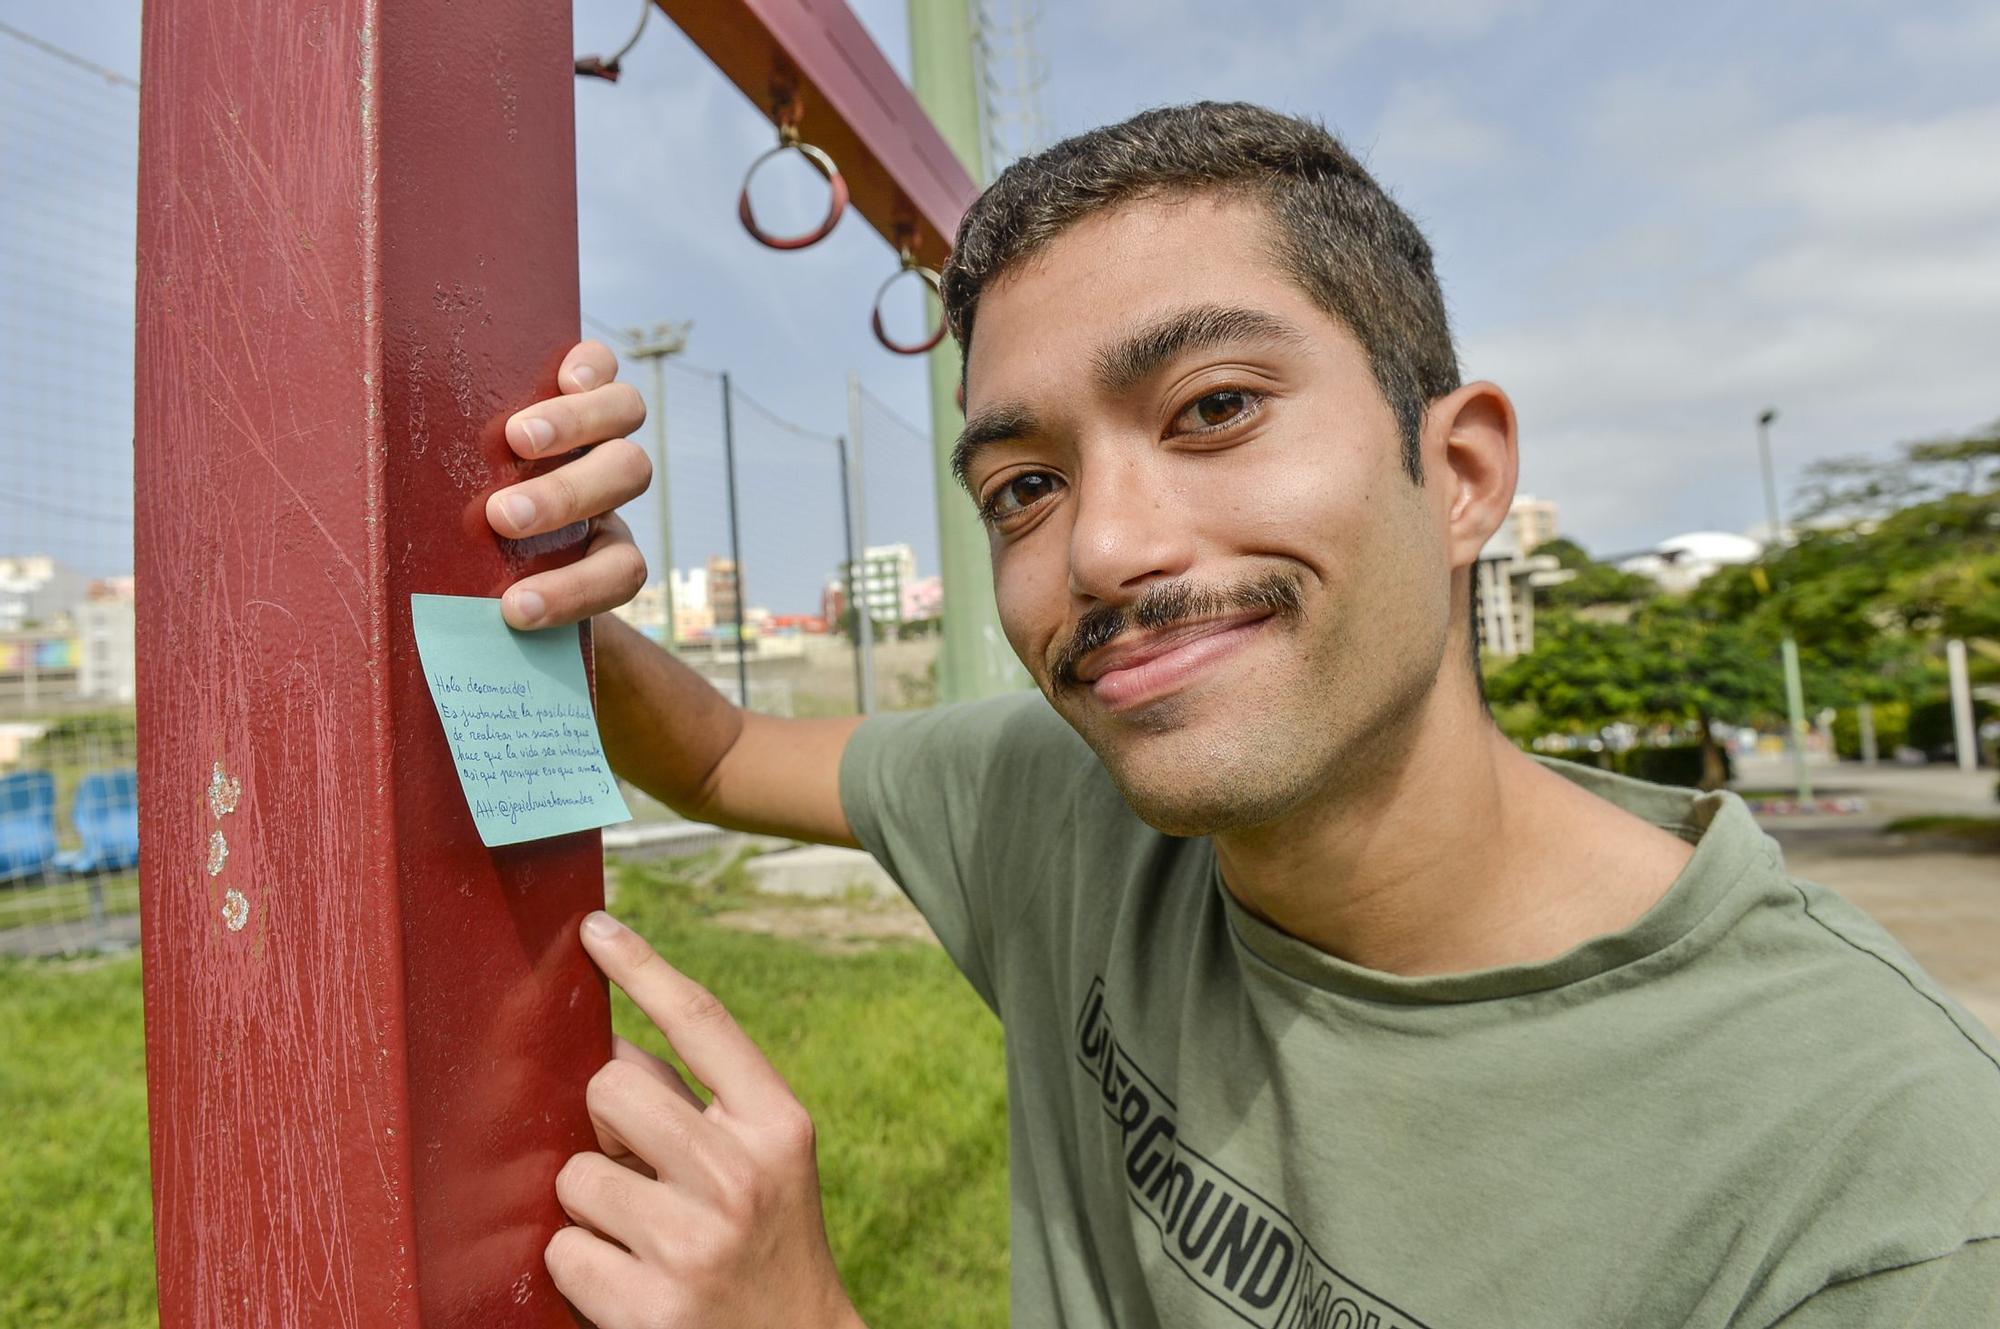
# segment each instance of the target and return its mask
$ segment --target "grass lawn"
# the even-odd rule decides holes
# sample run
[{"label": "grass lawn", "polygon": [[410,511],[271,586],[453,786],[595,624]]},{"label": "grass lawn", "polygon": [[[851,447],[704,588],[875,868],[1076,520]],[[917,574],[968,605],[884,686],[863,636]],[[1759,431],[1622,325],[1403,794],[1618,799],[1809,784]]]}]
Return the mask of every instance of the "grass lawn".
[{"label": "grass lawn", "polygon": [[[802,942],[732,931],[716,917],[748,902],[736,872],[724,871],[707,887],[649,865],[620,867],[617,912],[681,967],[716,991],[786,1076],[816,1117],[829,1237],[850,1292],[869,1323],[967,1329],[1006,1323],[1007,1215],[1004,1087],[999,1027],[939,950],[920,943],[893,943],[851,954],[831,954]],[[135,1326],[155,1324],[139,964],[135,956],[100,964],[0,963],[0,1115],[10,1138],[0,1153],[0,1326]],[[663,1052],[648,1023],[620,998],[613,1017],[621,1034]]]},{"label": "grass lawn", "polygon": [[1890,834],[1929,834],[1950,836],[1990,850],[2000,851],[2000,817],[1932,815],[1903,818],[1889,823],[1883,831]]}]

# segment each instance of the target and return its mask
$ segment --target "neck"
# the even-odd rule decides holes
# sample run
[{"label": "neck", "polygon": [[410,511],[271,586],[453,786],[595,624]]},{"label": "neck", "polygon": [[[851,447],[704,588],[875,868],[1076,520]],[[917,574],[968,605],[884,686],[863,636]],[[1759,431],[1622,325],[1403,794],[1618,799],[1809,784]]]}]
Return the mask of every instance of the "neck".
[{"label": "neck", "polygon": [[1266,922],[1330,954],[1366,968],[1415,977],[1547,960],[1590,938],[1627,927],[1659,900],[1692,853],[1686,844],[1584,791],[1523,755],[1495,729],[1469,685],[1444,677],[1402,728],[1377,736],[1371,752],[1353,754],[1345,769],[1367,771],[1364,779],[1336,779],[1307,803],[1277,821],[1213,837],[1225,884],[1241,905]]}]

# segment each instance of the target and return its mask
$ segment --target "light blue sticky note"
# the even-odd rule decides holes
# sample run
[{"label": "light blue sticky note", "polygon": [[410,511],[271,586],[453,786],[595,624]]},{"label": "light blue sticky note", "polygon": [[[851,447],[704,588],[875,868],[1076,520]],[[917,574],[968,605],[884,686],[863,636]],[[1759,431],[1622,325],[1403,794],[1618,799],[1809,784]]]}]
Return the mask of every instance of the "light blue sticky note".
[{"label": "light blue sticky note", "polygon": [[498,599],[418,594],[411,597],[414,630],[420,658],[480,839],[492,847],[596,828],[631,818],[602,749],[592,708],[577,629],[570,627],[522,633],[504,624]]}]

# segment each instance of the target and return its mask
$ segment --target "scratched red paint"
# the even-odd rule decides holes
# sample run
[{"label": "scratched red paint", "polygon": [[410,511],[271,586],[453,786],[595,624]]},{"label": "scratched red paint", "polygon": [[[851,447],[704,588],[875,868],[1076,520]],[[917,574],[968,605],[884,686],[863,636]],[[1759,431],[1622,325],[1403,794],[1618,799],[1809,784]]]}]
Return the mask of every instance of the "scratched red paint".
[{"label": "scratched red paint", "polygon": [[[605,991],[574,939],[579,916],[602,901],[596,834],[488,851],[476,838],[415,658],[407,602],[412,591],[485,594],[566,553],[501,549],[482,520],[484,497],[518,472],[498,432],[507,413],[553,390],[553,372],[577,331],[571,47],[568,6],[539,3],[270,5],[259,0],[177,0],[145,7],[141,139],[136,441],[144,944],[149,1093],[162,1325],[537,1326],[574,1323],[543,1271],[541,1249],[560,1220],[551,1182],[563,1158],[591,1142],[580,1091],[608,1045]],[[975,186],[840,0],[659,0],[767,115],[774,78],[798,88],[809,134],[841,159],[861,215],[890,240],[914,221],[918,257],[937,264]],[[242,786],[233,810],[209,801],[217,761]]]},{"label": "scratched red paint", "polygon": [[[575,922],[602,899],[601,855],[594,833],[490,852],[476,838],[415,659],[407,601],[413,591],[493,595],[531,563],[498,547],[479,517],[485,495],[515,471],[498,429],[507,412],[550,390],[559,355],[577,336],[571,51],[568,6],[513,0],[467,5],[271,5],[258,0],[182,0],[145,7],[143,67],[137,448],[144,947],[155,1208],[163,1325],[568,1325],[574,1321],[542,1270],[541,1248],[561,1219],[551,1181],[564,1156],[591,1143],[580,1091],[609,1044],[604,989],[575,942]],[[236,809],[221,813],[208,799],[216,761],[242,785]],[[219,873],[205,870],[216,831],[228,845]]]}]

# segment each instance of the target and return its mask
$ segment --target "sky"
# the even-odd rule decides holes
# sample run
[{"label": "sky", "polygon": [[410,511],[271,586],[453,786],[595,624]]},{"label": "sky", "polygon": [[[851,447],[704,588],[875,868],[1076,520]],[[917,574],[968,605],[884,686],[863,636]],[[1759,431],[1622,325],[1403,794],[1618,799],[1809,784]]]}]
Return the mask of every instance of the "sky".
[{"label": "sky", "polygon": [[[1358,153],[1432,238],[1466,374],[1499,382],[1518,404],[1524,491],[1557,502],[1563,531],[1600,554],[1638,550],[1690,529],[1751,530],[1762,518],[1753,419],[1768,406],[1782,491],[1812,461],[1975,428],[2000,412],[2000,6],[1834,0],[1629,6],[1526,0],[1272,0],[1253,6],[1199,0],[1075,0],[1040,6],[1041,111],[1055,137],[1173,101],[1241,97],[1321,120]],[[582,308],[609,327],[693,320],[685,363],[667,378],[674,559],[683,566],[726,551],[716,370],[753,402],[736,410],[748,595],[780,611],[809,609],[842,544],[832,435],[848,432],[846,378],[856,372],[872,398],[863,420],[868,538],[913,542],[924,573],[935,570],[935,505],[925,439],[929,409],[922,363],[881,351],[867,331],[868,308],[894,257],[856,217],[816,249],[784,255],[759,248],[733,220],[741,172],[772,139],[767,123],[678,31],[656,15],[616,86],[584,79],[576,87]],[[132,96],[0,36],[0,414],[0,552],[46,546],[95,573],[123,570],[129,479]],[[138,7],[106,0],[0,0],[0,19],[113,69],[138,73]],[[631,0],[575,0],[577,51],[603,53],[624,41],[636,13]],[[800,166],[760,180],[757,202],[780,225],[815,211],[814,177]],[[908,70],[904,0],[862,0],[854,9],[898,70]],[[649,495],[631,513],[642,545],[657,550],[659,500]],[[920,316],[908,295],[891,312],[906,332]]]}]

